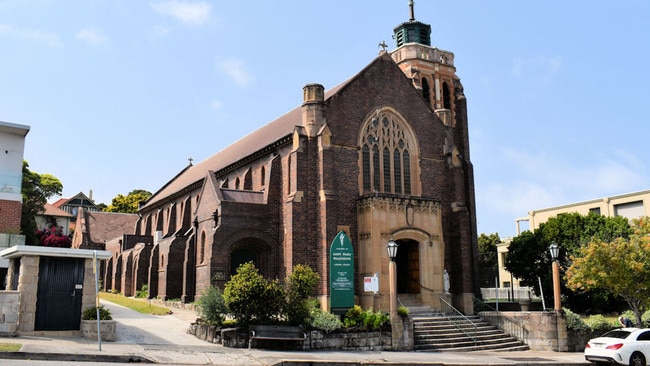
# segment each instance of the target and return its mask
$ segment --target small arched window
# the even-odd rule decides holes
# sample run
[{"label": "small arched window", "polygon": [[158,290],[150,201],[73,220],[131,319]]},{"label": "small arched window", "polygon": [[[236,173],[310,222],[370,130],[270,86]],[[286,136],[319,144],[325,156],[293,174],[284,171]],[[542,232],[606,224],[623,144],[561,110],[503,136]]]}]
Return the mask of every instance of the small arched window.
[{"label": "small arched window", "polygon": [[261,167],[260,176],[260,184],[263,188],[265,185],[265,181],[266,175],[265,166],[263,166]]},{"label": "small arched window", "polygon": [[252,173],[250,169],[245,173],[244,178],[243,190],[252,190]]}]

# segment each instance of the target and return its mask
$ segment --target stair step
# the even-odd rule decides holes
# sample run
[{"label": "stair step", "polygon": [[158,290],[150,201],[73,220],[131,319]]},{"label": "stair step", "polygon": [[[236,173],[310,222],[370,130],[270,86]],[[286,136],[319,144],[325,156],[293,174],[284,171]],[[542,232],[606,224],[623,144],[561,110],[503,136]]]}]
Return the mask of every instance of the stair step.
[{"label": "stair step", "polygon": [[[454,352],[465,352],[485,350],[504,351],[516,351],[529,350],[528,346],[477,316],[449,316],[418,306],[412,314],[414,329],[414,349],[418,351],[439,352],[443,351]],[[475,335],[476,340],[469,336],[470,332]]]}]

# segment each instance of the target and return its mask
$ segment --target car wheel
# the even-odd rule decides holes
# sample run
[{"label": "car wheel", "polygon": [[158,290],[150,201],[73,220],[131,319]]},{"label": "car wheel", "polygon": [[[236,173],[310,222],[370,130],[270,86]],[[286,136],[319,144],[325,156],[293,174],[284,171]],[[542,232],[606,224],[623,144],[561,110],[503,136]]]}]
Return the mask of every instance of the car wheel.
[{"label": "car wheel", "polygon": [[634,352],[630,358],[629,366],[646,366],[646,360],[643,354],[639,352]]}]

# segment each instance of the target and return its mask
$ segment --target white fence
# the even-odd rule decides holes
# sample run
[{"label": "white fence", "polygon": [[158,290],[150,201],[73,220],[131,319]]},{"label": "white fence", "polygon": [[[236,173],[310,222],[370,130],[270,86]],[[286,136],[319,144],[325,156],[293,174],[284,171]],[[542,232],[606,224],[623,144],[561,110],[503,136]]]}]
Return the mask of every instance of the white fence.
[{"label": "white fence", "polygon": [[496,299],[497,297],[502,300],[516,301],[520,299],[531,299],[538,298],[531,287],[520,287],[516,288],[481,288],[481,295],[484,300]]}]

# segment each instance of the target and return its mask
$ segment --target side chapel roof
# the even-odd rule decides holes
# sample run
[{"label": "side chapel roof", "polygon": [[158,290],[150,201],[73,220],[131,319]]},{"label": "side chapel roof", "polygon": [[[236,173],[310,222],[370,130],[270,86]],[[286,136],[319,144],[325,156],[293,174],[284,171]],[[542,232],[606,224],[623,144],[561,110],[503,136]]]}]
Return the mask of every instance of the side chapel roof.
[{"label": "side chapel roof", "polygon": [[77,228],[83,234],[87,234],[91,242],[96,243],[104,243],[115,238],[127,233],[133,232],[137,222],[139,215],[135,214],[106,212],[98,211],[92,211],[80,209],[78,213]]},{"label": "side chapel roof", "polygon": [[[156,203],[193,184],[204,179],[209,170],[218,171],[252,154],[290,134],[292,134],[296,126],[302,126],[302,107],[298,106],[289,112],[256,130],[208,158],[195,165],[189,165],[153,195],[140,209],[151,207]],[[385,58],[392,60],[388,54],[384,52],[357,74],[325,93],[325,101],[334,96],[380,59]]]}]

